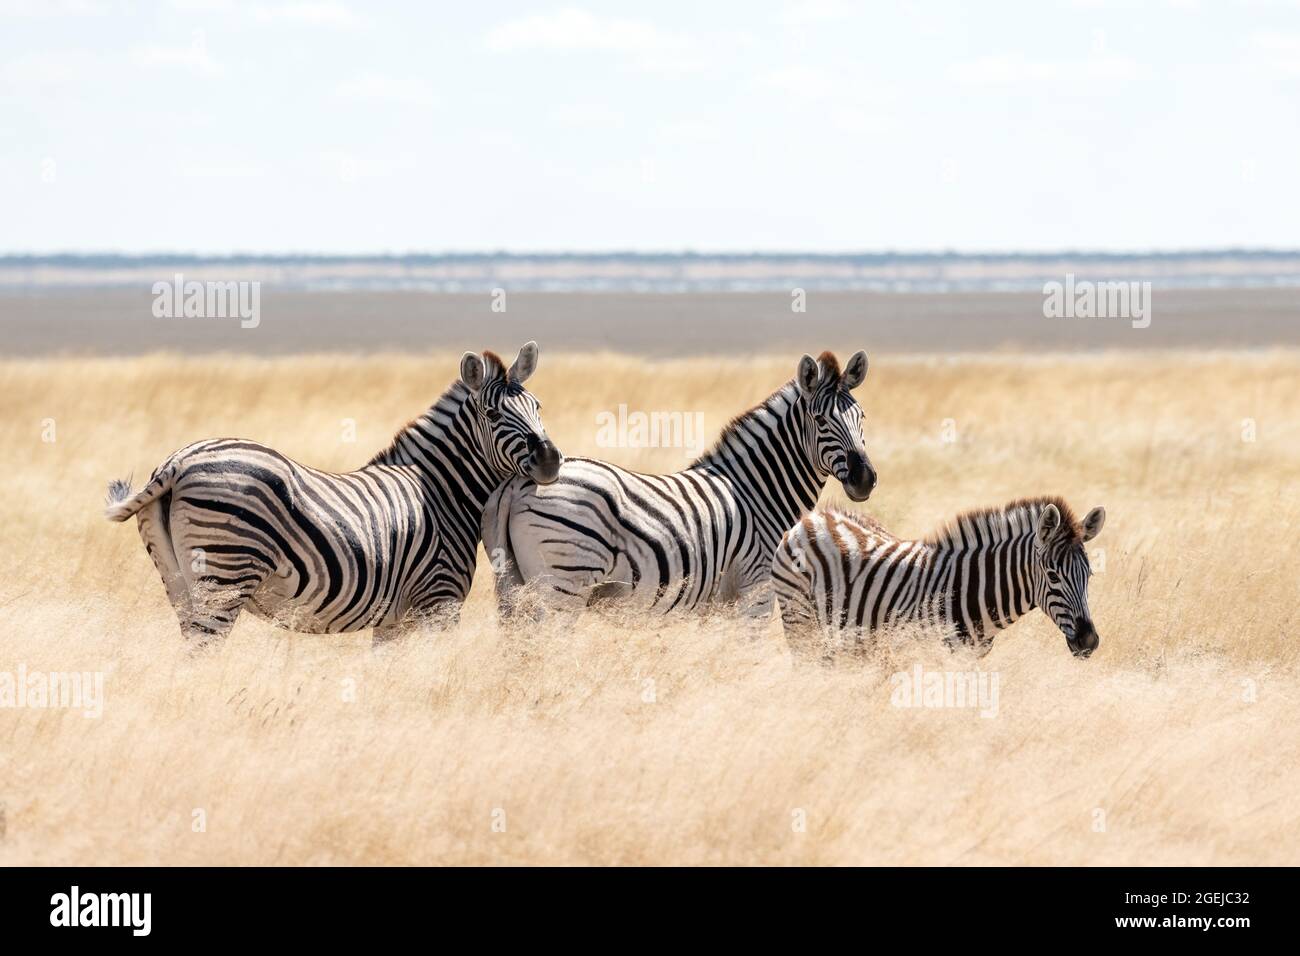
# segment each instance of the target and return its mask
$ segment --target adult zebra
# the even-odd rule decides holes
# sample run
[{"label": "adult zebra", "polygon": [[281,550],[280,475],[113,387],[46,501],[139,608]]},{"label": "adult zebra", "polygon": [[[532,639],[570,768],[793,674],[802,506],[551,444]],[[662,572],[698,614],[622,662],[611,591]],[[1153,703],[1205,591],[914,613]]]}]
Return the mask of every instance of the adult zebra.
[{"label": "adult zebra", "polygon": [[868,362],[861,350],[841,369],[834,355],[825,351],[817,362],[805,355],[799,362],[795,379],[727,426],[714,447],[681,473],[645,476],[593,459],[568,459],[555,482],[544,487],[524,476],[507,481],[493,496],[484,512],[483,541],[497,571],[498,602],[504,616],[514,611],[519,587],[536,582],[544,608],[584,607],[593,597],[621,597],[658,613],[735,600],[746,615],[765,618],[771,612],[769,582],[771,554],[786,527],[815,504],[829,475],[837,477],[852,500],[866,500],[877,481],[862,444],[862,409],[849,393],[864,380]]},{"label": "adult zebra", "polygon": [[563,458],[542,427],[537,399],[523,387],[538,365],[538,348],[530,341],[507,371],[497,354],[464,354],[459,377],[430,409],[399,432],[390,446],[357,471],[340,475],[309,468],[253,441],[225,439],[203,441],[184,447],[161,464],[143,490],[132,496],[128,481],[110,483],[106,517],[117,522],[136,515],[141,538],[160,573],[185,637],[204,641],[228,634],[242,608],[298,632],[333,633],[373,628],[376,643],[393,636],[414,619],[436,615],[454,621],[473,580],[483,505],[497,486],[514,474],[542,484],[555,480]]},{"label": "adult zebra", "polygon": [[1012,502],[1004,507],[966,512],[925,540],[909,541],[894,536],[869,517],[828,509],[807,515],[785,534],[773,558],[772,573],[788,643],[794,652],[804,654],[818,645],[818,633],[862,633],[906,623],[937,627],[950,639],[987,648],[994,634],[1037,606],[1042,608],[1060,629],[1072,654],[1087,657],[1100,643],[1086,601],[1090,566],[1083,544],[1097,536],[1105,522],[1105,510],[1097,506],[1080,522],[1062,499],[1042,497]]}]

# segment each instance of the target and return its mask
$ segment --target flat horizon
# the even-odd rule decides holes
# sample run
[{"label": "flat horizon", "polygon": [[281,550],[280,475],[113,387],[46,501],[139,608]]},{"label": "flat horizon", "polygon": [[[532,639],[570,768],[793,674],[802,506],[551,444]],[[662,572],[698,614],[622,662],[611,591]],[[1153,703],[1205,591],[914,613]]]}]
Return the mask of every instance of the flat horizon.
[{"label": "flat horizon", "polygon": [[84,260],[156,261],[161,260],[270,260],[352,261],[420,259],[533,259],[596,258],[658,259],[673,258],[794,260],[806,258],[829,259],[874,259],[1053,260],[1063,258],[1113,259],[1275,257],[1300,259],[1300,247],[1209,247],[1117,249],[1062,248],[1036,251],[1012,249],[991,251],[955,249],[853,249],[831,250],[803,249],[770,250],[754,249],[530,249],[450,249],[434,250],[323,252],[306,250],[266,251],[235,250],[215,251],[177,249],[162,251],[100,250],[72,250],[0,253],[0,265],[15,262]]}]

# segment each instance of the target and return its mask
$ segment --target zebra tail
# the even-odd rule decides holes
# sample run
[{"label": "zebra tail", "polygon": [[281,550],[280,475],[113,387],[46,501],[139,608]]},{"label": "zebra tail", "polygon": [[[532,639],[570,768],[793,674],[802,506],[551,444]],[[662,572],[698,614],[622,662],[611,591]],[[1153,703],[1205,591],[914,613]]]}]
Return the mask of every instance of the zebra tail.
[{"label": "zebra tail", "polygon": [[177,470],[173,467],[164,467],[155,472],[149,483],[139,492],[132,495],[130,478],[110,481],[106,498],[105,516],[109,521],[120,522],[128,519],[170,490]]}]

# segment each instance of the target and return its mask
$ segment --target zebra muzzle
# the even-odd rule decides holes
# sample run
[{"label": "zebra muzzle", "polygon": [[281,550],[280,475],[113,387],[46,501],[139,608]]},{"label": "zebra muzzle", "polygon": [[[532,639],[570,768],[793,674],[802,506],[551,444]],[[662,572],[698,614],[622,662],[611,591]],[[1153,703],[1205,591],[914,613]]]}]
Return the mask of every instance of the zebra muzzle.
[{"label": "zebra muzzle", "polygon": [[848,497],[854,501],[859,502],[867,500],[877,484],[877,476],[874,469],[863,455],[852,452],[848,457],[848,465],[846,477],[841,482]]},{"label": "zebra muzzle", "polygon": [[1067,643],[1072,653],[1077,657],[1086,658],[1099,646],[1100,641],[1098,633],[1090,620],[1081,619],[1076,622],[1075,635],[1074,639],[1067,639]]},{"label": "zebra muzzle", "polygon": [[563,456],[556,445],[548,439],[536,444],[530,456],[529,467],[529,475],[537,484],[551,484],[558,478],[559,471],[563,461]]}]

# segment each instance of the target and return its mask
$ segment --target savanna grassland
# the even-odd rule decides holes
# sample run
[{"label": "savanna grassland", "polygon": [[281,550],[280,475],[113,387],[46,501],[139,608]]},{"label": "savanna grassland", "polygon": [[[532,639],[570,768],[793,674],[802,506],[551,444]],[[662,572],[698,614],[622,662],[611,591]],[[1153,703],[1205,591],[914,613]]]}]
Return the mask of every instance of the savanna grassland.
[{"label": "savanna grassland", "polygon": [[[134,470],[137,486],[172,449],[204,436],[253,437],[315,467],[359,467],[452,380],[456,354],[365,357],[46,359],[0,361],[0,449],[6,492],[0,500],[0,672],[98,671],[104,674],[102,717],[67,708],[0,708],[0,863],[186,864],[411,863],[1171,864],[1300,863],[1300,547],[1300,353],[1276,351],[933,358],[875,353],[862,389],[868,450],[881,478],[868,509],[899,534],[920,535],[954,511],[1034,494],[1061,494],[1080,512],[1102,503],[1109,517],[1094,546],[1091,604],[1102,645],[1089,661],[1074,660],[1048,619],[1035,613],[1000,635],[984,659],[899,638],[837,667],[792,667],[775,617],[764,639],[750,640],[724,616],[660,621],[601,612],[512,631],[498,628],[485,558],[458,629],[417,635],[375,653],[367,636],[294,636],[245,616],[224,645],[195,655],[182,646],[174,616],[135,529],[102,519],[104,484]],[[797,356],[662,361],[544,352],[533,388],[550,432],[567,455],[597,455],[640,470],[672,470],[688,459],[682,449],[598,448],[597,412],[629,409],[701,411],[709,434],[792,376]],[[998,712],[894,707],[890,675],[919,665],[932,670],[982,669],[998,675]]]}]

